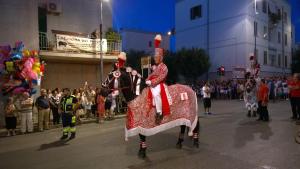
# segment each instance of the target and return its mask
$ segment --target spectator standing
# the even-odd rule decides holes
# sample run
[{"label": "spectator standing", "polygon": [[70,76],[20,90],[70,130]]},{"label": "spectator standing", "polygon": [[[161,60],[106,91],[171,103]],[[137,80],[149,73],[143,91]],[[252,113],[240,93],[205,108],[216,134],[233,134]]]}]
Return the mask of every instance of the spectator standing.
[{"label": "spectator standing", "polygon": [[269,117],[268,108],[267,109],[268,104],[269,96],[268,98],[269,91],[268,86],[266,84],[265,79],[262,79],[258,90],[258,103],[259,119],[257,120],[269,121]]},{"label": "spectator standing", "polygon": [[20,96],[19,101],[19,110],[21,114],[21,133],[24,134],[26,133],[26,131],[30,133],[33,132],[32,111],[33,113],[33,100],[30,96],[28,92],[25,92]]},{"label": "spectator standing", "polygon": [[53,90],[52,93],[52,95],[49,101],[50,101],[50,107],[52,112],[53,118],[53,124],[55,125],[60,123],[60,113],[59,115],[58,111],[60,100],[60,98],[57,91],[55,90]]},{"label": "spectator standing", "polygon": [[49,128],[50,110],[50,104],[49,99],[47,93],[48,92],[44,89],[41,89],[41,96],[39,96],[36,100],[36,105],[38,109],[38,123],[39,131],[48,130]]},{"label": "spectator standing", "polygon": [[91,110],[92,102],[87,91],[86,90],[83,94],[81,99],[83,108],[84,108],[84,113],[87,118],[90,118],[91,116]]},{"label": "spectator standing", "polygon": [[292,109],[292,112],[293,114],[291,118],[293,120],[300,120],[300,87],[299,74],[295,73],[293,76],[293,79],[290,81],[289,81],[288,85],[290,93],[290,101]]},{"label": "spectator standing", "polygon": [[210,87],[208,82],[206,83],[205,84],[202,89],[203,91],[203,100],[205,112],[205,114],[211,114],[210,110],[211,106],[211,92]]},{"label": "spectator standing", "polygon": [[105,99],[104,95],[103,90],[99,90],[101,91],[97,94],[97,109],[99,116],[99,123],[102,123],[104,121],[105,115]]},{"label": "spectator standing", "polygon": [[13,98],[9,97],[7,103],[4,108],[5,112],[5,120],[7,132],[7,136],[15,135],[16,124],[17,122],[15,110],[16,112],[16,110],[15,106],[13,102]]},{"label": "spectator standing", "polygon": [[240,82],[238,87],[239,95],[239,99],[242,100],[243,100],[244,96],[243,97],[244,91],[244,86],[243,82]]},{"label": "spectator standing", "polygon": [[288,100],[289,96],[289,92],[288,85],[286,80],[284,80],[283,84],[282,82],[283,90],[283,98],[287,100]]}]

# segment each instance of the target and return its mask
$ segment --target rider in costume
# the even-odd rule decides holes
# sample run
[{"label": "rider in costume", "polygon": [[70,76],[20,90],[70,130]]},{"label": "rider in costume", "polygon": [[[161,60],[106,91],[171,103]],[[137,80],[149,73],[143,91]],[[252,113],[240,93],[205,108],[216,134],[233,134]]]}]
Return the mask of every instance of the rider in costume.
[{"label": "rider in costume", "polygon": [[161,39],[162,41],[161,35],[156,35],[155,40],[155,51],[154,58],[156,66],[156,67],[152,73],[150,74],[146,80],[146,84],[151,87],[150,88],[151,92],[149,92],[149,97],[152,98],[156,109],[156,116],[155,114],[156,123],[160,123],[160,121],[164,118],[162,117],[170,114],[170,104],[168,98],[168,92],[165,83],[168,72],[168,68],[167,67],[163,62],[163,49],[159,47],[160,45]]}]

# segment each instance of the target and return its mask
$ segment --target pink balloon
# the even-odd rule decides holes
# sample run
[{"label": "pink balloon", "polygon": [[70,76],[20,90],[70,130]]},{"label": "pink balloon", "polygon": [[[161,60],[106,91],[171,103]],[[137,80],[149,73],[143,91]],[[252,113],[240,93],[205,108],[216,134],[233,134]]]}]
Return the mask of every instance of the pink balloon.
[{"label": "pink balloon", "polygon": [[34,59],[32,58],[28,58],[25,62],[24,64],[24,68],[27,69],[32,69],[32,66],[34,62]]},{"label": "pink balloon", "polygon": [[28,90],[23,87],[17,87],[19,88],[15,88],[12,92],[14,94],[20,94],[27,91]]},{"label": "pink balloon", "polygon": [[37,80],[38,78],[37,73],[33,72],[35,71],[29,70],[31,71],[27,71],[27,77],[32,80]]}]

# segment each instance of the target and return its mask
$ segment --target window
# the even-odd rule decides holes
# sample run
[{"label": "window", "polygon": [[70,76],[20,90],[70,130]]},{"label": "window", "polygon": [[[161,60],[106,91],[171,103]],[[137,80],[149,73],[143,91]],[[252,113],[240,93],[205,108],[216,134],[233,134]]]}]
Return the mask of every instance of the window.
[{"label": "window", "polygon": [[285,32],[285,46],[287,46],[287,34]]},{"label": "window", "polygon": [[283,16],[284,18],[284,22],[287,23],[287,19],[288,21],[287,16],[287,12],[284,12]]},{"label": "window", "polygon": [[148,43],[148,47],[152,47],[152,41],[149,41]]},{"label": "window", "polygon": [[264,26],[264,31],[263,38],[266,39],[267,39],[268,35],[268,33],[267,26]]},{"label": "window", "polygon": [[278,32],[278,43],[281,43],[281,32]]},{"label": "window", "polygon": [[202,17],[202,7],[203,6],[199,5],[197,6],[196,6],[190,9],[190,14],[191,20],[194,20]]},{"label": "window", "polygon": [[285,61],[284,66],[286,69],[288,64],[288,62],[287,64],[288,60],[288,57],[286,55],[285,58],[284,63]]},{"label": "window", "polygon": [[257,36],[257,25],[258,25],[256,21],[254,21],[254,36]]},{"label": "window", "polygon": [[267,4],[266,0],[263,0],[262,5],[263,5],[262,8],[263,13],[267,13]]},{"label": "window", "polygon": [[282,16],[281,11],[280,9],[277,9],[277,14],[280,16]]},{"label": "window", "polygon": [[267,51],[264,51],[264,63],[263,61],[264,65],[266,65],[268,64],[268,58]]},{"label": "window", "polygon": [[276,62],[276,55],[272,54],[269,55],[270,64],[271,66],[275,66]]},{"label": "window", "polygon": [[278,54],[278,66],[281,67],[281,54]]},{"label": "window", "polygon": [[268,40],[271,41],[272,39],[272,33],[271,29],[268,29],[268,35],[271,35],[269,36],[268,36]]}]

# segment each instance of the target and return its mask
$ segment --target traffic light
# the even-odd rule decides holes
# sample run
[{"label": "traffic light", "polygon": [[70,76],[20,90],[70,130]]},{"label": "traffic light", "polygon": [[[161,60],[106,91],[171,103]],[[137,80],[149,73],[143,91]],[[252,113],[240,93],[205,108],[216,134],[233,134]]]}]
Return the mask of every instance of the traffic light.
[{"label": "traffic light", "polygon": [[225,68],[226,67],[222,66],[218,68],[218,73],[220,76],[224,76],[225,74]]}]

